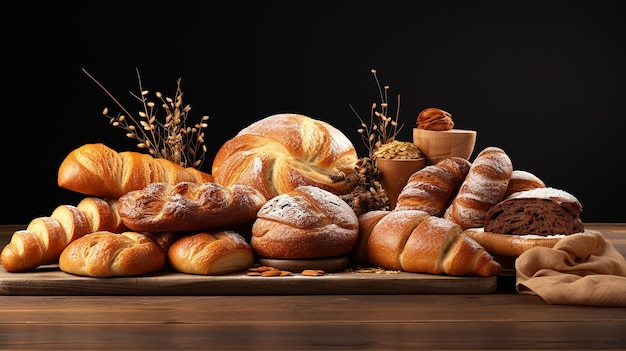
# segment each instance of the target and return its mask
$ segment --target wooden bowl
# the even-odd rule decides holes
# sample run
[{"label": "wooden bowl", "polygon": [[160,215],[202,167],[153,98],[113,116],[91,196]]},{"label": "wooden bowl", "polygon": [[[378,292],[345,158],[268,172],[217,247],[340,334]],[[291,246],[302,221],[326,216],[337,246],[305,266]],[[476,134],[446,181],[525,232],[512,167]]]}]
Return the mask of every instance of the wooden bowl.
[{"label": "wooden bowl", "polygon": [[413,128],[413,140],[426,158],[429,164],[435,164],[444,159],[451,157],[461,157],[467,160],[471,157],[476,141],[476,131],[459,129],[453,129],[446,131],[435,131]]},{"label": "wooden bowl", "polygon": [[390,208],[394,210],[399,194],[407,183],[411,175],[425,166],[426,160],[424,157],[416,159],[394,159],[376,158],[376,166],[382,172],[381,182],[389,198],[390,204]]}]

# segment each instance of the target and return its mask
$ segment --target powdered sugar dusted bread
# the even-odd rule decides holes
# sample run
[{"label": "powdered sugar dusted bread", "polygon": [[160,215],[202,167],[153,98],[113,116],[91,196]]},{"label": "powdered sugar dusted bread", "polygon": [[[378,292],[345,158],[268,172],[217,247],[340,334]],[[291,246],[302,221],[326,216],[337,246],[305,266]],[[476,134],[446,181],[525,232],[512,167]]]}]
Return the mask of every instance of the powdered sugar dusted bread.
[{"label": "powdered sugar dusted bread", "polygon": [[566,191],[549,187],[529,190],[514,193],[489,209],[486,214],[484,225],[484,231],[503,234],[525,235],[530,234],[544,236],[559,234],[571,234],[584,231],[584,226],[580,217],[582,206],[578,199]]},{"label": "powdered sugar dusted bread", "polygon": [[469,161],[460,157],[453,157],[442,160],[436,164],[427,166],[419,170],[412,175],[398,197],[395,210],[422,210],[434,216],[442,216],[444,212],[451,202],[468,173],[471,165]]},{"label": "powdered sugar dusted bread", "polygon": [[500,148],[491,146],[486,148],[480,152],[473,162],[467,175],[451,204],[446,210],[443,217],[452,221],[458,224],[464,229],[472,227],[483,227],[486,214],[490,207],[502,200],[507,188],[512,174],[513,168],[512,163],[508,155]]},{"label": "powdered sugar dusted bread", "polygon": [[257,213],[257,219],[253,222],[251,244],[255,252],[261,257],[281,259],[297,259],[330,257],[348,254],[356,243],[359,229],[358,218],[349,205],[337,195],[314,186],[301,186],[287,193],[279,195],[267,201]]},{"label": "powdered sugar dusted bread", "polygon": [[521,170],[513,170],[510,181],[509,182],[507,188],[503,197],[505,198],[512,194],[516,192],[535,189],[540,188],[545,188],[546,186],[542,180],[532,173],[527,171]]}]

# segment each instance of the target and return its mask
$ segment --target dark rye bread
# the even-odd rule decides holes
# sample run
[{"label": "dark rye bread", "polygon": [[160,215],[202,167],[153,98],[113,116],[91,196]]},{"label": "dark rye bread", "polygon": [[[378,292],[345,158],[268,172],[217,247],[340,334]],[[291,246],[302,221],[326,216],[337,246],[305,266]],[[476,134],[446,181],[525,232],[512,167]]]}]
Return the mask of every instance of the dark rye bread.
[{"label": "dark rye bread", "polygon": [[493,233],[517,235],[537,235],[541,236],[558,235],[567,235],[584,231],[584,226],[580,216],[582,206],[578,199],[566,191],[549,187],[523,191],[514,193],[490,208],[487,212],[484,225],[484,231]]}]

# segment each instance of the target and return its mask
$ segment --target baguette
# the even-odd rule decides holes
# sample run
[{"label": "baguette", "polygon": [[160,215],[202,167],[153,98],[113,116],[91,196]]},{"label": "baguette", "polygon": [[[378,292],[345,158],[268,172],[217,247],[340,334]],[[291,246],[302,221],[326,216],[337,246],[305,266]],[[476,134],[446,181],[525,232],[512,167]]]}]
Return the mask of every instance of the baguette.
[{"label": "baguette", "polygon": [[463,234],[461,227],[453,222],[420,210],[402,210],[400,211],[390,211],[384,216],[372,216],[371,220],[375,222],[367,226],[372,228],[367,241],[367,262],[388,269],[419,273],[442,274],[459,276],[468,275],[474,275],[488,277],[497,275],[502,268],[487,251],[473,239]]},{"label": "baguette", "polygon": [[214,180],[212,175],[191,167],[186,168],[162,158],[155,158],[150,155],[131,151],[118,152],[100,143],[86,144],[70,152],[62,162],[58,172],[58,185],[63,188],[91,196],[111,198],[118,198],[130,191],[141,189],[153,182],[167,182],[173,184],[184,181],[188,182],[201,183]]},{"label": "baguette", "polygon": [[173,243],[167,253],[168,260],[173,269],[182,273],[202,275],[216,275],[230,273],[245,270],[251,267],[254,263],[255,257],[253,249],[247,241],[240,235],[234,231],[226,230],[225,231],[203,232],[181,237]]},{"label": "baguette", "polygon": [[434,164],[421,169],[411,175],[398,197],[395,210],[405,210],[409,209],[425,211],[434,216],[442,216],[444,212],[455,196],[461,184],[467,175],[471,165],[468,160],[458,157],[451,157]]},{"label": "baguette", "polygon": [[175,184],[159,182],[150,184],[142,189],[129,192],[118,199],[117,210],[125,226],[134,231],[145,232],[184,231],[196,231],[241,224],[251,221],[256,218],[257,212],[266,201],[262,194],[251,186],[237,184],[227,187],[211,182],[199,184],[188,182],[182,182]]},{"label": "baguette", "polygon": [[463,230],[472,227],[482,227],[485,219],[486,213],[490,207],[501,201],[505,193],[512,174],[513,168],[511,160],[508,156],[501,148],[493,147],[488,147],[481,151],[472,163],[468,173],[452,202],[444,213],[443,218],[450,220],[460,225]]},{"label": "baguette", "polygon": [[130,276],[152,273],[163,269],[166,262],[166,254],[160,245],[145,235],[135,232],[114,233],[105,231],[101,231],[85,235],[69,244],[62,252],[59,258],[59,268],[64,272],[81,276],[97,277]]}]

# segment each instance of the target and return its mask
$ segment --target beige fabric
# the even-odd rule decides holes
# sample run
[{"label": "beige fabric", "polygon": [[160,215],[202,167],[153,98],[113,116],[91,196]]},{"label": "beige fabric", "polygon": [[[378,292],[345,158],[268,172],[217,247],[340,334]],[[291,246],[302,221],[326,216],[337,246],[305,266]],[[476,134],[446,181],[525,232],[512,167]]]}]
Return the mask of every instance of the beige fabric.
[{"label": "beige fabric", "polygon": [[591,231],[571,235],[560,240],[553,248],[535,247],[524,252],[516,259],[516,290],[522,294],[533,294],[538,295],[550,304],[601,306],[626,307],[626,260],[600,232]]}]

